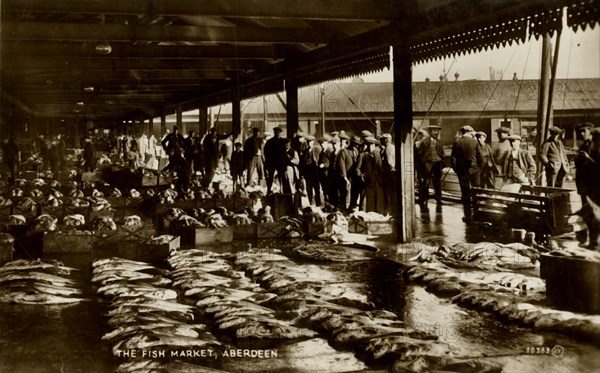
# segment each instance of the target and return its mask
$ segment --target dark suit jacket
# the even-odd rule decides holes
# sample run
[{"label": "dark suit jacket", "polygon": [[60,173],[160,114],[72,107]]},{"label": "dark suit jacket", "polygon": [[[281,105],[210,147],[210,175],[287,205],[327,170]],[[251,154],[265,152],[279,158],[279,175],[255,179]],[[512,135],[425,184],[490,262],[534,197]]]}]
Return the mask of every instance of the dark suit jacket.
[{"label": "dark suit jacket", "polygon": [[452,150],[452,166],[457,175],[473,174],[478,171],[478,168],[476,160],[477,147],[478,143],[473,137],[465,136],[457,140],[454,144]]}]

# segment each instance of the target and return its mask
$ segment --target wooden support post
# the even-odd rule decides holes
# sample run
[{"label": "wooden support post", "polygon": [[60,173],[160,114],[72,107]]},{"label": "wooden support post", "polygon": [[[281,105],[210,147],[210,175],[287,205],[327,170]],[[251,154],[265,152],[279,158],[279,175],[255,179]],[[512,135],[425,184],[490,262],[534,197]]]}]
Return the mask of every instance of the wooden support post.
[{"label": "wooden support post", "polygon": [[548,112],[546,110],[549,100],[549,84],[551,72],[551,36],[547,33],[543,35],[542,46],[541,71],[539,86],[539,91],[537,117],[537,125],[536,127],[538,136],[536,146],[536,161],[537,167],[536,184],[541,185],[542,176],[543,169],[539,158],[542,146],[546,138],[547,130],[546,125]]},{"label": "wooden support post", "polygon": [[263,110],[263,118],[262,133],[263,133],[268,130],[268,124],[267,126],[268,119],[268,115],[267,96],[265,95],[262,96]]},{"label": "wooden support post", "polygon": [[198,123],[198,134],[201,138],[202,137],[207,133],[209,128],[208,119],[208,108],[205,106],[203,106],[199,108]]},{"label": "wooden support post", "polygon": [[154,134],[154,118],[152,117],[151,116],[148,120],[147,130],[146,133],[148,137],[149,137]]},{"label": "wooden support post", "polygon": [[240,137],[241,133],[241,102],[239,86],[237,79],[234,79],[232,90],[232,128],[233,142],[238,141],[242,142],[242,138]]},{"label": "wooden support post", "polygon": [[412,82],[411,57],[407,45],[393,45],[393,72],[394,130],[396,145],[396,178],[397,192],[396,237],[398,242],[405,242],[413,238],[415,234],[415,202],[413,148],[412,131],[413,122],[412,99]]},{"label": "wooden support post", "polygon": [[187,129],[184,122],[183,121],[183,115],[182,117],[183,111],[181,107],[177,107],[176,112],[176,125],[177,125],[179,129],[181,134],[183,135],[187,134]]},{"label": "wooden support post", "polygon": [[159,141],[165,135],[167,130],[166,125],[166,115],[163,113],[160,118],[161,118],[161,123],[160,128],[161,134],[160,132]]},{"label": "wooden support post", "polygon": [[287,137],[292,139],[298,130],[299,123],[298,122],[298,87],[296,83],[290,80],[286,80],[286,104],[287,108],[286,115],[286,119]]}]

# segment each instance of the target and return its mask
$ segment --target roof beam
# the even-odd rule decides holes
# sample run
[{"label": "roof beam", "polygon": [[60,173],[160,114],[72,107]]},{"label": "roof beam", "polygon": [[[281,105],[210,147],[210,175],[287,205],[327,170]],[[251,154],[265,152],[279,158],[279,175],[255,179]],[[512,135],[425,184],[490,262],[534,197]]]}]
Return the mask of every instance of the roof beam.
[{"label": "roof beam", "polygon": [[258,62],[226,60],[195,60],[185,59],[181,60],[167,59],[120,59],[116,58],[108,59],[94,59],[90,58],[84,59],[44,58],[36,58],[36,59],[16,57],[10,61],[14,66],[13,73],[25,72],[28,70],[64,70],[83,69],[84,71],[95,70],[109,70],[113,71],[126,70],[178,70],[182,69],[187,70],[253,70],[260,66]]},{"label": "roof beam", "polygon": [[[107,14],[149,15],[158,16],[197,15],[211,17],[249,18],[266,18],[328,20],[391,20],[398,19],[402,14],[402,10],[409,2],[411,7],[420,7],[420,2],[368,0],[305,0],[301,1],[291,0],[266,1],[240,0],[204,0],[184,1],[162,0],[112,0],[92,1],[70,0],[2,0],[2,6],[7,10],[21,12],[51,12],[62,13]],[[422,6],[431,6],[432,1],[430,0]]]},{"label": "roof beam", "polygon": [[124,59],[128,58],[197,59],[213,58],[218,59],[283,59],[287,54],[287,48],[279,46],[239,46],[228,48],[217,46],[188,46],[160,45],[132,46],[127,43],[111,43],[112,51],[109,55],[100,55],[95,50],[96,42],[58,42],[36,41],[3,41],[1,45],[1,51],[4,56],[40,56],[70,58],[82,58],[109,59],[117,57]]},{"label": "roof beam", "polygon": [[102,24],[86,24],[64,23],[59,24],[28,22],[21,23],[13,22],[1,22],[1,40],[49,40],[72,41],[106,41],[135,42],[139,41],[170,42],[242,43],[312,43],[319,44],[328,42],[328,35],[318,34],[307,28],[271,28],[249,27],[229,27],[219,26],[211,27],[189,26],[162,26]]}]

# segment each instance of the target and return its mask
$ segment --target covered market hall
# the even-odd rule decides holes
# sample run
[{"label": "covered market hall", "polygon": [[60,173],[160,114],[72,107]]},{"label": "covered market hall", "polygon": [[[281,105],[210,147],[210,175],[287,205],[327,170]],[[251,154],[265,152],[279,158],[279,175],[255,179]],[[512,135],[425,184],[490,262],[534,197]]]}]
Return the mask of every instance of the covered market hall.
[{"label": "covered market hall", "polygon": [[[600,370],[600,252],[598,248],[600,197],[594,186],[600,174],[600,76],[559,79],[556,72],[562,32],[595,32],[600,19],[599,0],[306,0],[195,0],[1,0],[0,5],[0,341],[0,371],[29,372],[481,372],[588,372]],[[414,66],[529,42],[542,48],[539,79],[492,77],[488,81],[449,79],[445,69],[438,81],[414,82]],[[360,75],[389,71],[391,83],[364,83]]]}]

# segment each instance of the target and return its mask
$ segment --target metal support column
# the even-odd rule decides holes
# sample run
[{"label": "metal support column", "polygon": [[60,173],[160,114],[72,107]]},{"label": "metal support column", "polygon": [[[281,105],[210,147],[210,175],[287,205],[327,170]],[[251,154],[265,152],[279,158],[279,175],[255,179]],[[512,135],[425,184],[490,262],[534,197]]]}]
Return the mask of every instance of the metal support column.
[{"label": "metal support column", "polygon": [[294,82],[286,79],[286,100],[287,112],[286,110],[287,137],[292,139],[298,130],[299,123],[298,122],[298,85]]},{"label": "metal support column", "polygon": [[236,78],[234,80],[232,90],[232,128],[233,142],[238,141],[242,142],[241,136],[241,103],[239,85]]},{"label": "metal support column", "polygon": [[413,238],[415,234],[415,202],[413,148],[412,132],[413,122],[412,99],[412,82],[411,57],[407,45],[393,45],[393,76],[394,130],[396,145],[396,179],[397,191],[396,236],[398,242],[405,242]]},{"label": "metal support column", "polygon": [[198,124],[199,127],[198,134],[202,138],[208,131],[209,126],[208,121],[208,108],[205,106],[199,107]]},{"label": "metal support column", "polygon": [[165,135],[167,130],[166,125],[166,115],[163,113],[160,118],[161,118],[161,123],[160,128],[161,134],[160,132],[159,140]]}]

